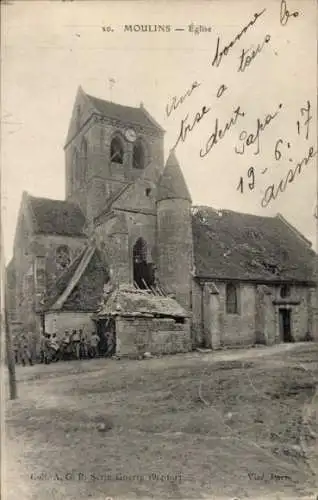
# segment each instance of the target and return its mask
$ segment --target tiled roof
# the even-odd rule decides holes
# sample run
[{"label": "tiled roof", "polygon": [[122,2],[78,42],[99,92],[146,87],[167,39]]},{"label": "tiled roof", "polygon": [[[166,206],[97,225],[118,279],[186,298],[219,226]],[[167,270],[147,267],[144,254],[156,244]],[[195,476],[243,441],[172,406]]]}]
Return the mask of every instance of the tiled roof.
[{"label": "tiled roof", "polygon": [[92,103],[94,107],[98,112],[107,117],[114,118],[126,123],[132,123],[157,129],[158,130],[163,131],[162,127],[153,119],[143,106],[139,107],[140,108],[122,105],[102,99],[86,94]]},{"label": "tiled roof", "polygon": [[77,236],[84,236],[83,230],[85,223],[85,218],[78,205],[65,201],[34,197],[29,195],[28,198],[35,224],[35,232],[64,235]]},{"label": "tiled roof", "polygon": [[244,279],[268,281],[282,281],[312,282],[314,278],[313,272],[316,256],[307,241],[279,216],[273,217],[268,217],[239,213],[228,210],[219,211],[209,207],[202,206],[193,208],[192,224],[193,228],[195,273],[197,277],[235,279]]}]

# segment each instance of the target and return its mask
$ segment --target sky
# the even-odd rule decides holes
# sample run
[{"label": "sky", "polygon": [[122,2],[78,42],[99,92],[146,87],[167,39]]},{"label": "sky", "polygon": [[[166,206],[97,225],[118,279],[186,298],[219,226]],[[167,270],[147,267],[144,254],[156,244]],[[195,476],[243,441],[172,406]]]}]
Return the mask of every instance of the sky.
[{"label": "sky", "polygon": [[[59,199],[64,199],[64,144],[77,89],[79,85],[89,94],[126,105],[139,106],[140,101],[165,130],[165,157],[178,139],[183,122],[183,140],[179,141],[175,151],[195,204],[271,216],[280,213],[316,246],[316,220],[313,216],[317,202],[317,33],[317,9],[315,0],[285,1],[222,0],[194,2],[84,1],[63,2],[13,1],[2,5],[1,54],[2,58],[1,85],[2,222],[6,262],[11,258],[16,222],[23,190],[33,195]],[[276,193],[278,184],[288,175],[289,182],[285,183],[285,189],[267,203],[270,192]],[[219,53],[228,45],[218,65],[212,65],[219,38]],[[185,95],[189,94],[168,116],[173,100]],[[206,155],[206,146],[212,144],[217,122],[218,140]],[[297,163],[305,158],[307,163],[297,175]],[[198,35],[188,29],[191,24],[202,27]],[[153,32],[141,31],[140,25],[152,25]],[[154,31],[154,25],[165,25],[165,31]],[[295,175],[287,174],[291,168]],[[115,79],[111,86],[108,79]]]}]

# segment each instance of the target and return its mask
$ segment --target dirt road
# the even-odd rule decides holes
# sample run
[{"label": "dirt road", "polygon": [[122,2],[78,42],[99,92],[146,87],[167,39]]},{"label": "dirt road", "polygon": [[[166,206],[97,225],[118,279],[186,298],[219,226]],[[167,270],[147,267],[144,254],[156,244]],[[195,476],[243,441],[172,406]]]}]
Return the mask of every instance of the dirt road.
[{"label": "dirt road", "polygon": [[165,498],[256,499],[315,499],[318,492],[315,473],[317,466],[317,414],[318,344],[282,344],[274,347],[230,350],[208,353],[193,353],[140,361],[125,361],[101,360],[52,364],[17,369],[19,400],[7,403],[6,447],[6,500],[25,499],[95,499]]}]

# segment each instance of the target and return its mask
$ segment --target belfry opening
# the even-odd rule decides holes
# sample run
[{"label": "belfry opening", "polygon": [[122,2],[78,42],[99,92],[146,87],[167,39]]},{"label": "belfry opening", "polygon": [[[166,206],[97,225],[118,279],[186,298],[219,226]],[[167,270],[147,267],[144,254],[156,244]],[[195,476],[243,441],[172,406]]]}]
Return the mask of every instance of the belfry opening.
[{"label": "belfry opening", "polygon": [[146,241],[142,238],[138,238],[133,248],[133,276],[134,282],[139,288],[144,289],[151,287],[154,283],[154,277],[153,264],[150,262],[148,262],[148,249]]}]

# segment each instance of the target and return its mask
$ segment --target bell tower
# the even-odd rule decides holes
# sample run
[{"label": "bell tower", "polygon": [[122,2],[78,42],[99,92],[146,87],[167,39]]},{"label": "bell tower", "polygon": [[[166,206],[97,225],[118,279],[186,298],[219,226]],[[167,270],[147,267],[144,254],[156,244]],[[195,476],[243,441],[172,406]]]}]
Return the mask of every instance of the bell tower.
[{"label": "bell tower", "polygon": [[163,139],[164,131],[150,115],[143,106],[137,107],[125,106],[87,95],[80,86],[77,93],[65,146],[66,170],[66,198],[79,204],[89,223],[93,224],[95,218],[107,209],[107,205],[129,185],[144,173],[150,164],[157,166],[158,171],[162,172],[164,159],[163,146]]}]

